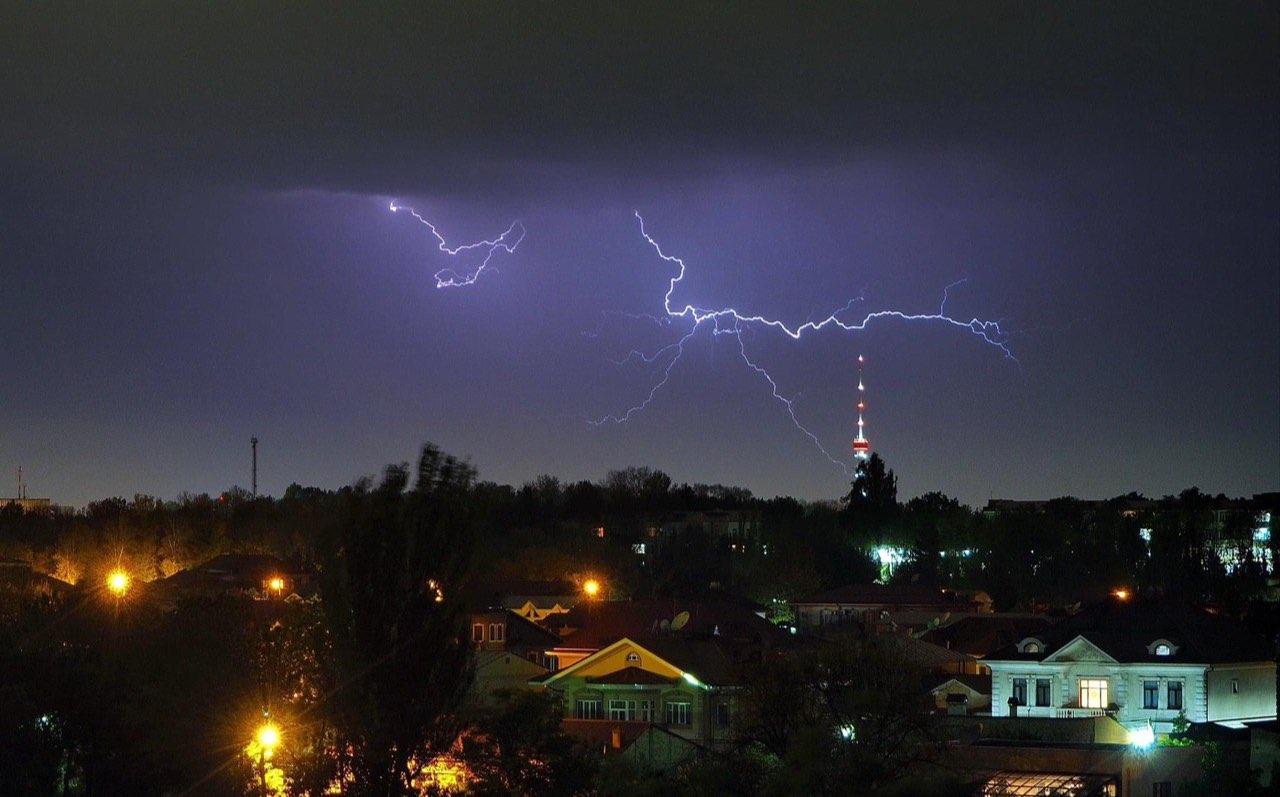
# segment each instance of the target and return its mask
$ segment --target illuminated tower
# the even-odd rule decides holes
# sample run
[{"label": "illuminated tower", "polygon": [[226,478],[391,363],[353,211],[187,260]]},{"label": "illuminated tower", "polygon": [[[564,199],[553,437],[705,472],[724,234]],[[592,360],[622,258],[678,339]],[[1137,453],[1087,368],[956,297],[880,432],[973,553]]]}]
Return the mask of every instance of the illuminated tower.
[{"label": "illuminated tower", "polygon": [[865,460],[869,457],[871,446],[864,433],[864,419],[863,414],[866,408],[865,401],[865,387],[863,381],[862,367],[864,362],[864,356],[858,355],[858,398],[857,409],[858,413],[857,428],[857,436],[853,442],[854,457],[859,460]]}]

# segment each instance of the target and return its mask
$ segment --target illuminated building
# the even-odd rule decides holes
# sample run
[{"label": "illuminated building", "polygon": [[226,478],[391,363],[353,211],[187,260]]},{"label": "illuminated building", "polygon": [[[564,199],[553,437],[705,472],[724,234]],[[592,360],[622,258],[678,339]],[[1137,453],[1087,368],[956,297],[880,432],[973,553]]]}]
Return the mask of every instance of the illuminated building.
[{"label": "illuminated building", "polygon": [[1170,733],[1173,720],[1181,713],[1192,722],[1212,722],[1235,727],[1244,722],[1273,719],[1276,715],[1276,666],[1269,640],[1251,635],[1226,618],[1197,610],[1186,610],[1134,601],[1113,601],[1091,608],[991,654],[984,662],[992,671],[992,715],[1066,719],[1109,714],[1130,729],[1149,726],[1158,734]]}]

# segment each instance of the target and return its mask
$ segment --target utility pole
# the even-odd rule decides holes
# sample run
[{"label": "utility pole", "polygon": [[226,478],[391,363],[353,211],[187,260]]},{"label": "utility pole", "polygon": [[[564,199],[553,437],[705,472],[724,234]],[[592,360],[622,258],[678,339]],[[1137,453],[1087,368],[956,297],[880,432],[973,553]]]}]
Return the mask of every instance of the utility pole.
[{"label": "utility pole", "polygon": [[258,437],[251,437],[252,461],[252,472],[251,489],[252,495],[255,499],[258,493],[257,480],[257,471],[258,467],[257,456]]}]

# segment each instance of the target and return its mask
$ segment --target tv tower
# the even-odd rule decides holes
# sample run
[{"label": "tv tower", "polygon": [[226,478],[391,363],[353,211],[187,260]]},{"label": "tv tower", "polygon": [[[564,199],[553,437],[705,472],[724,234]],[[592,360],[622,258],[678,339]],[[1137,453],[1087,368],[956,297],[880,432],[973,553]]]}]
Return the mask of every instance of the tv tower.
[{"label": "tv tower", "polygon": [[865,360],[861,354],[857,357],[858,367],[858,398],[857,409],[858,413],[857,426],[857,436],[852,444],[855,458],[859,460],[867,460],[871,451],[870,443],[865,436],[864,431],[865,425],[863,415],[866,408],[865,401],[865,389],[862,370]]}]

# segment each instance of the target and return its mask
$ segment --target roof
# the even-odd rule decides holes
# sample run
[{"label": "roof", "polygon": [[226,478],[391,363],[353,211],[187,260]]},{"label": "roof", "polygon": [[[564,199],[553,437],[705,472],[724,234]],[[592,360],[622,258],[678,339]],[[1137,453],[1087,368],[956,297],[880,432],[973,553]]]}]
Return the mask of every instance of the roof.
[{"label": "roof", "polygon": [[676,637],[718,636],[740,642],[769,643],[782,641],[787,636],[782,630],[752,611],[750,607],[733,601],[685,601],[673,599],[627,601],[589,601],[580,603],[567,613],[548,617],[543,624],[560,638],[560,647],[587,650],[598,650],[624,637],[633,639],[658,635],[664,620],[668,625],[681,613],[688,612],[688,620],[680,630],[669,632]]},{"label": "roof", "polygon": [[995,651],[1041,633],[1053,624],[1053,619],[1040,615],[978,614],[959,618],[945,625],[929,630],[921,636],[923,640],[951,649],[961,651],[980,657],[984,657]]},{"label": "roof", "polygon": [[958,683],[968,688],[976,693],[989,696],[991,692],[991,675],[961,674],[954,674],[939,677],[935,679],[934,684],[930,691],[936,692],[952,682]]},{"label": "roof", "polygon": [[[1270,642],[1264,637],[1253,635],[1231,620],[1203,609],[1179,607],[1156,602],[1129,602],[1110,601],[1090,607],[1035,634],[1045,647],[1041,653],[1020,653],[1015,642],[990,653],[989,660],[1040,661],[1052,656],[1080,636],[1119,662],[1182,663],[1210,664],[1232,662],[1272,661],[1274,653]],[[1147,648],[1158,640],[1168,640],[1175,648],[1171,655],[1157,656]]]},{"label": "roof", "polygon": [[942,605],[960,607],[969,606],[970,602],[961,598],[953,593],[930,587],[914,585],[851,584],[836,588],[814,596],[794,601],[796,605],[840,604],[886,606],[901,605]]},{"label": "roof", "polygon": [[1103,797],[1114,792],[1117,781],[1115,776],[1104,774],[1019,772],[1003,770],[991,774],[977,794],[985,796],[1014,797],[1059,794],[1075,797]]}]

